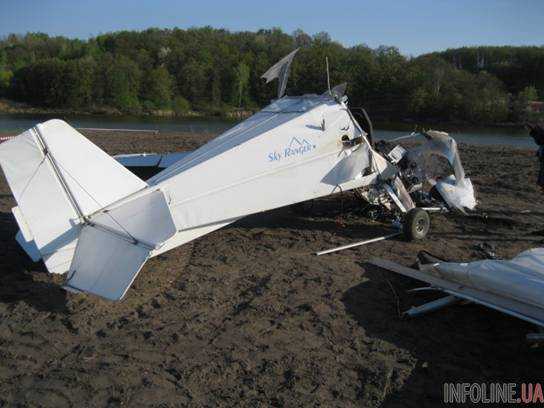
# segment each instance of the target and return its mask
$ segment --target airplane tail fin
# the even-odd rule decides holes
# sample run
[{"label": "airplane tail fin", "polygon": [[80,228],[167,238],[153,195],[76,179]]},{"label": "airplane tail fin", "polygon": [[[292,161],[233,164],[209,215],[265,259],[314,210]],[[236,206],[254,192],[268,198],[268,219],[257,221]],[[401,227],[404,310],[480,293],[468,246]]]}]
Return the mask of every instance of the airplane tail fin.
[{"label": "airplane tail fin", "polygon": [[[161,232],[159,239],[172,233],[173,223],[163,192],[157,191],[150,193],[143,192],[142,196],[110,211],[111,205],[139,191],[145,190],[148,185],[62,120],[49,120],[0,145],[0,163],[18,206],[12,209],[21,232],[16,236],[18,241],[33,259],[42,258],[49,272],[56,273],[70,272],[70,280],[73,287],[92,292],[94,286],[81,278],[86,275],[93,262],[97,262],[96,272],[108,268],[110,274],[116,275],[128,268],[135,277],[157,239],[138,221],[132,221],[136,212],[152,212],[159,208],[162,216],[166,215],[167,225]],[[112,239],[128,242],[139,248],[146,248],[146,256],[139,267],[135,264],[137,259],[142,259],[144,251],[140,250],[130,261],[126,259],[129,252],[121,243],[110,244]],[[105,297],[114,298],[122,292],[96,293]],[[144,245],[137,235],[142,233],[149,242]],[[136,235],[128,232],[131,228]]]}]

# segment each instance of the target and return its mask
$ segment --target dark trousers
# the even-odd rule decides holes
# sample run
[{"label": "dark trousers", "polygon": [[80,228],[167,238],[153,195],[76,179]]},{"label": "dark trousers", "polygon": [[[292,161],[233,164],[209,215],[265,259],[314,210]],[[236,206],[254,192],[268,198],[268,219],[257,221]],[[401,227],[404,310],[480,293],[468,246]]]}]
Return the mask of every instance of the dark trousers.
[{"label": "dark trousers", "polygon": [[544,187],[544,157],[540,157],[540,169],[538,177],[537,184],[542,187]]}]

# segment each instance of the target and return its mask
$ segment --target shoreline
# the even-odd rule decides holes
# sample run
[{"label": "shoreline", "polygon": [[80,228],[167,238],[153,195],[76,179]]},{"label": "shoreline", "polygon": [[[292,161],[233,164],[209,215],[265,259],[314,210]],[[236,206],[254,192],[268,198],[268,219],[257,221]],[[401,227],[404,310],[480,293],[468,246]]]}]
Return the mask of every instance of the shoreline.
[{"label": "shoreline", "polygon": [[36,106],[32,106],[25,103],[12,101],[7,99],[0,99],[0,115],[39,115],[47,116],[51,115],[70,116],[86,116],[90,117],[97,116],[122,117],[135,117],[165,119],[176,119],[215,118],[228,120],[243,119],[252,115],[256,111],[239,109],[227,110],[223,112],[211,112],[190,110],[182,114],[178,114],[170,109],[159,109],[148,111],[143,110],[137,113],[123,112],[115,108],[105,106],[95,107],[84,109],[49,108]]},{"label": "shoreline", "polygon": [[[144,111],[137,113],[126,113],[114,108],[104,107],[94,107],[82,110],[78,109],[47,108],[32,106],[26,104],[5,99],[0,99],[0,115],[18,115],[25,116],[29,115],[46,116],[59,115],[60,117],[71,116],[97,117],[104,116],[115,118],[126,117],[165,120],[214,119],[219,120],[243,120],[257,112],[256,110],[235,110],[218,113],[191,110],[184,114],[180,115],[171,110],[164,109],[162,110]],[[482,123],[459,120],[422,118],[418,119],[408,117],[396,120],[392,120],[375,116],[373,120],[373,125],[386,125],[390,129],[409,130],[415,128],[428,128],[438,125],[448,127],[456,126],[475,129],[488,127],[507,128],[519,128],[525,126],[525,122],[502,122]]]},{"label": "shoreline", "polygon": [[[39,116],[50,116],[57,115],[61,118],[66,116],[83,117],[139,118],[144,119],[167,120],[175,120],[184,121],[197,119],[206,120],[221,120],[230,121],[243,120],[250,116],[255,112],[246,111],[242,115],[237,117],[233,113],[226,115],[212,115],[206,112],[191,111],[190,113],[185,115],[165,114],[158,114],[155,112],[127,113],[98,110],[94,111],[65,110],[51,109],[29,108],[24,110],[0,110],[0,115],[30,116],[34,115]],[[507,128],[517,129],[525,127],[525,123],[521,122],[478,123],[472,122],[440,120],[430,120],[428,119],[419,121],[411,118],[408,118],[397,121],[385,120],[377,120],[373,121],[374,127],[386,125],[387,129],[394,130],[405,130],[424,129],[432,128],[434,126],[441,126],[446,128],[457,127],[461,127],[465,129],[500,128]]]}]

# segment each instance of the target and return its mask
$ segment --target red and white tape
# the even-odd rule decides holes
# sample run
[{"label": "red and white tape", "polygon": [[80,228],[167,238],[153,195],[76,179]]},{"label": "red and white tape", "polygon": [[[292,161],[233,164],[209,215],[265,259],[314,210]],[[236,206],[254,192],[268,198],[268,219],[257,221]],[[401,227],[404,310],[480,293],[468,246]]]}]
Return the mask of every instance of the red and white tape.
[{"label": "red and white tape", "polygon": [[16,136],[2,136],[4,137],[0,137],[0,143],[2,143],[9,140],[14,138]]}]

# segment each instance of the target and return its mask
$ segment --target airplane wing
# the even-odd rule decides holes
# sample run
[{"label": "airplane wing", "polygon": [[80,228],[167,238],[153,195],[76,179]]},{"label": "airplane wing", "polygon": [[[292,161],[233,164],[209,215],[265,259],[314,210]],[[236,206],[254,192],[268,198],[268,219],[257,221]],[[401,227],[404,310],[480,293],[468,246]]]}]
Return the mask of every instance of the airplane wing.
[{"label": "airplane wing", "polygon": [[[419,270],[407,267],[388,260],[373,258],[369,263],[380,268],[391,271],[429,284],[431,288],[447,293],[461,299],[470,301],[518,318],[539,326],[544,327],[544,309],[531,300],[530,292],[527,300],[517,296],[509,296],[502,291],[495,290],[489,285],[485,285],[481,284],[472,286],[439,276],[428,271]],[[449,265],[474,266],[480,267],[479,263],[484,261],[465,263],[460,264],[445,262],[440,262],[432,267],[451,264]],[[530,256],[534,257],[535,254],[526,254],[531,251],[527,251],[521,254],[516,258],[524,259]],[[502,269],[501,263],[510,263],[510,261],[491,261],[495,265],[499,264]],[[520,274],[516,273],[512,273],[514,280],[519,280]],[[540,252],[539,256],[544,254],[544,249],[537,248]],[[534,282],[535,277],[533,274],[529,279]],[[514,285],[514,289],[519,289],[520,285]],[[443,266],[439,271],[443,272],[446,270]],[[519,293],[513,293],[513,295],[519,295]]]}]

